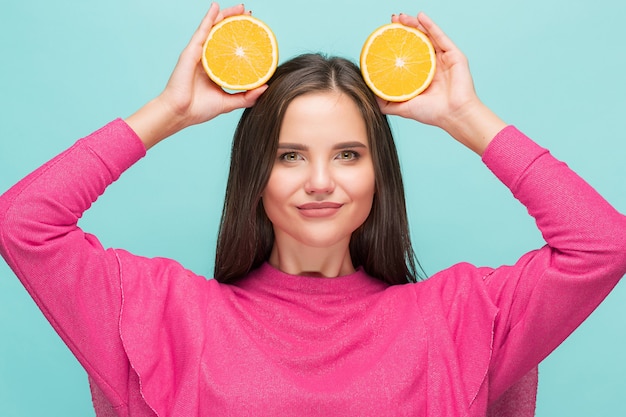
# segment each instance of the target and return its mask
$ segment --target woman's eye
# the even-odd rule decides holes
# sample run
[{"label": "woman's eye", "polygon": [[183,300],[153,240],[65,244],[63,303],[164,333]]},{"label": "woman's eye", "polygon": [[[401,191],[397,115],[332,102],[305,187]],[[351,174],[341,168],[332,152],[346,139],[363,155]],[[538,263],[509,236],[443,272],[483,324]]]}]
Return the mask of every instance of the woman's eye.
[{"label": "woman's eye", "polygon": [[289,162],[291,162],[296,161],[300,159],[300,155],[296,152],[287,152],[280,155],[279,159],[282,160]]},{"label": "woman's eye", "polygon": [[342,160],[353,160],[358,158],[359,156],[359,154],[357,152],[353,151],[343,151],[339,153],[338,158]]}]

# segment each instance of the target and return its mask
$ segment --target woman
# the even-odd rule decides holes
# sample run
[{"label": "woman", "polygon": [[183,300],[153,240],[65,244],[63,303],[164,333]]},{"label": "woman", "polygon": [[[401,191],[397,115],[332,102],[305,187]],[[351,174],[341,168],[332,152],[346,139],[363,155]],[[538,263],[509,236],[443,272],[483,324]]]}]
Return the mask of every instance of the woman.
[{"label": "woman", "polygon": [[[543,359],[596,307],[626,271],[626,220],[572,171],[485,107],[475,95],[465,57],[427,16],[398,16],[393,19],[426,30],[436,46],[439,70],[428,92],[404,104],[376,104],[353,67],[344,61],[304,55],[283,65],[267,87],[231,96],[209,82],[198,64],[202,43],[213,24],[225,16],[244,12],[242,5],[221,11],[214,4],[181,57],[164,92],[124,121],[116,120],[84,139],[11,188],[0,200],[0,248],[4,257],[89,374],[99,415],[395,415],[484,416],[492,403]],[[105,188],[155,144],[181,129],[243,106],[248,107],[237,130],[216,262],[216,280],[205,280],[168,259],[145,259],[121,250],[104,250],[96,239],[75,226],[80,216]],[[535,217],[548,245],[521,257],[515,265],[491,269],[459,264],[417,284],[406,224],[397,160],[384,112],[439,126],[478,155]]]},{"label": "woman", "polygon": [[[349,242],[349,247],[342,242],[340,252],[347,269],[341,273],[329,271],[323,275],[337,276],[352,272],[353,265],[363,265],[369,274],[392,284],[416,281],[414,258],[409,235],[400,167],[390,128],[373,95],[367,88],[354,64],[339,58],[328,59],[312,54],[298,57],[282,65],[269,83],[270,87],[260,98],[258,103],[244,112],[234,138],[231,167],[216,258],[215,278],[223,283],[242,277],[268,260],[276,265],[286,241],[296,256],[311,260],[319,257],[306,255],[307,249],[295,242],[308,236],[307,224],[313,227],[312,234],[321,234],[321,228],[325,223]],[[295,206],[327,200],[317,187],[337,187],[333,200],[338,199],[345,203],[329,223],[326,215],[317,220],[310,218],[324,212],[314,209],[298,209],[293,217],[289,210],[281,211],[284,202],[276,199],[293,197]],[[335,177],[330,178],[321,170],[316,178],[310,178],[303,162],[317,155],[312,145],[325,137],[342,140],[329,147],[332,152],[325,159],[336,157],[343,161],[333,164]],[[367,200],[360,213],[352,211],[361,184]],[[274,231],[285,232],[300,225],[304,227],[284,234],[275,241]],[[275,195],[305,190],[309,196]],[[317,242],[325,251],[336,242]],[[282,154],[282,163],[275,163],[277,153]],[[319,267],[311,265],[311,271],[321,272]],[[346,107],[353,107],[349,113],[344,115]],[[290,183],[294,190],[284,189]],[[314,112],[318,108],[328,113]],[[349,228],[340,233],[342,227]]]}]

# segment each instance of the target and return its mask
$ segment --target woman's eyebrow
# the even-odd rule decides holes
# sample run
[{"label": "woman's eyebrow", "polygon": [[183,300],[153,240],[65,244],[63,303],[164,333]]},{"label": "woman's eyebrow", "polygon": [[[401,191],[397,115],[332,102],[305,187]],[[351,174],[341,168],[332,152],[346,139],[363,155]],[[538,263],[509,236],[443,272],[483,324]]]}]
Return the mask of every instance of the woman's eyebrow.
[{"label": "woman's eyebrow", "polygon": [[[350,141],[348,142],[341,142],[332,146],[334,150],[350,148],[367,148],[367,145],[365,143],[358,141]],[[299,143],[278,143],[278,149],[288,149],[292,150],[305,151],[309,149],[309,147],[307,144]]]},{"label": "woman's eyebrow", "polygon": [[296,150],[303,151],[308,150],[309,147],[307,145],[300,143],[279,143],[278,145],[278,149],[283,149]]},{"label": "woman's eyebrow", "polygon": [[358,141],[351,141],[347,142],[344,142],[338,143],[333,146],[333,149],[357,148],[367,148],[367,146],[365,143]]}]

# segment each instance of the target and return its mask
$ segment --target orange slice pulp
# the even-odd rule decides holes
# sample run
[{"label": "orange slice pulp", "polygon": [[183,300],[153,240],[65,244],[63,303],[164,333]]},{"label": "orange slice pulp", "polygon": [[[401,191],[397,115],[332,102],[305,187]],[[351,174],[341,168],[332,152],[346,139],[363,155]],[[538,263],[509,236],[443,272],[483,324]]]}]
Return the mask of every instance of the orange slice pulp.
[{"label": "orange slice pulp", "polygon": [[250,90],[260,86],[267,82],[276,69],[278,62],[278,48],[275,36],[269,27],[262,21],[247,15],[236,15],[224,19],[216,24],[211,30],[203,46],[202,63],[205,70],[211,79],[223,88],[235,90]]},{"label": "orange slice pulp", "polygon": [[365,81],[372,91],[378,96],[387,101],[399,102],[409,100],[424,91],[430,84],[434,76],[436,68],[436,55],[430,39],[420,30],[397,23],[390,23],[375,30],[367,39],[362,49],[360,59],[361,71]]}]

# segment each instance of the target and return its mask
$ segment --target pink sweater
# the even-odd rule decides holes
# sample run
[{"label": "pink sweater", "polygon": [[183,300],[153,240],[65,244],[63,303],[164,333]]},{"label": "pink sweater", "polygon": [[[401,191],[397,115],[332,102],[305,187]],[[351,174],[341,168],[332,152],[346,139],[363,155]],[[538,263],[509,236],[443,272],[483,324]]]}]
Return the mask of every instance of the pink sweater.
[{"label": "pink sweater", "polygon": [[266,264],[231,286],[196,275],[170,259],[146,259],[121,250],[104,249],[95,237],[77,228],[77,220],[98,196],[145,152],[138,138],[124,122],[118,119],[81,141],[34,172],[0,197],[0,252],[91,377],[98,416],[237,416],[332,415],[387,416],[485,416],[489,405],[561,343],[596,307],[626,272],[626,220],[570,169],[511,126],[499,133],[482,157],[485,163],[525,206],[535,219],[548,245],[522,256],[515,264],[494,269],[461,263],[417,284],[389,286],[359,270],[352,275],[331,279],[289,276]]}]

